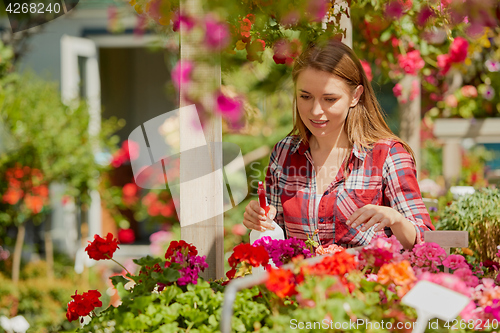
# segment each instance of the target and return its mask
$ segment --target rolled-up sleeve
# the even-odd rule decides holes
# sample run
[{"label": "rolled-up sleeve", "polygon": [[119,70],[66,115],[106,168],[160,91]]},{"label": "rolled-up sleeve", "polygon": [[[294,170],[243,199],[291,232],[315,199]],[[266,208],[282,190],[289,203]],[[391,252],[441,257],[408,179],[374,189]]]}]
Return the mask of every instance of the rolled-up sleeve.
[{"label": "rolled-up sleeve", "polygon": [[435,230],[422,198],[417,180],[415,163],[410,153],[404,147],[401,143],[397,142],[391,146],[383,167],[383,179],[385,187],[384,194],[384,200],[385,204],[397,210],[408,220],[413,224],[416,230],[416,243],[419,244],[424,241],[424,232],[430,230]]}]

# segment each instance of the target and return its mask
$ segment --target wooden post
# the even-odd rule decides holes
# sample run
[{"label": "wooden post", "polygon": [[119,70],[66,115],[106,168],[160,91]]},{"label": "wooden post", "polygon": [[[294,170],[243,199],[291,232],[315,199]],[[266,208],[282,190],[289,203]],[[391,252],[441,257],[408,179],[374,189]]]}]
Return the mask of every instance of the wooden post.
[{"label": "wooden post", "polygon": [[[430,242],[435,243],[445,249],[447,255],[450,255],[450,249],[458,247],[462,248],[464,247],[468,247],[468,231],[445,231],[441,230],[439,231],[425,231],[424,236],[425,242]],[[445,272],[449,274],[449,269],[445,267]]]},{"label": "wooden post", "polygon": [[414,99],[410,100],[410,94],[406,95],[407,102],[403,104],[400,104],[400,137],[409,144],[413,151],[414,151],[417,170],[417,176],[420,175],[420,134],[421,112],[421,95],[420,93],[421,81],[419,77],[411,75],[406,75],[400,83],[403,87],[403,91],[407,92],[411,92],[414,80],[418,81],[418,94],[415,94]]},{"label": "wooden post", "polygon": [[[204,126],[205,143],[207,147],[210,161],[206,161],[211,169],[212,173],[198,180],[196,189],[192,181],[186,183],[184,179],[192,179],[191,175],[197,175],[196,169],[200,166],[194,161],[189,161],[181,152],[200,146],[201,139],[200,134],[201,129],[195,127],[190,118],[185,116],[181,110],[180,117],[181,147],[180,160],[180,202],[181,238],[187,242],[196,245],[200,255],[205,255],[209,268],[201,275],[206,279],[222,278],[224,274],[224,256],[223,197],[222,157],[222,145],[213,143],[222,142],[222,125],[220,117],[213,117]],[[181,62],[192,59],[197,55],[206,52],[200,44],[195,41],[195,36],[185,33],[181,24],[180,43]],[[206,66],[196,69],[197,81],[204,82],[208,85],[220,85],[221,81],[220,65],[216,66]],[[181,3],[181,11],[198,18],[203,17],[202,6],[200,0],[188,0]],[[181,84],[180,91],[180,107],[188,106],[185,100],[187,87]],[[202,97],[205,106],[214,111],[215,106],[212,96],[207,95]],[[191,225],[191,219],[202,214],[210,218]]]}]

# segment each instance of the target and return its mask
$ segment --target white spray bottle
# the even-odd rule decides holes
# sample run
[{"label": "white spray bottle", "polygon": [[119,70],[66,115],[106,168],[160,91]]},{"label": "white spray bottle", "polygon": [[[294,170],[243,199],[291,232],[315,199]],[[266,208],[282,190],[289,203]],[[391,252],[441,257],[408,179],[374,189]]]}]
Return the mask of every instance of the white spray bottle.
[{"label": "white spray bottle", "polygon": [[[263,237],[268,236],[274,240],[283,240],[285,239],[283,230],[279,225],[268,217],[269,207],[267,200],[265,188],[262,182],[259,182],[258,187],[258,192],[259,202],[259,206],[265,210],[265,214],[267,218],[267,222],[272,224],[275,229],[267,229],[261,232],[256,230],[252,230],[250,234],[250,243],[253,244],[257,240]],[[264,271],[263,266],[255,267],[252,270],[253,273],[262,272]],[[271,259],[271,264],[275,269],[276,267]]]}]

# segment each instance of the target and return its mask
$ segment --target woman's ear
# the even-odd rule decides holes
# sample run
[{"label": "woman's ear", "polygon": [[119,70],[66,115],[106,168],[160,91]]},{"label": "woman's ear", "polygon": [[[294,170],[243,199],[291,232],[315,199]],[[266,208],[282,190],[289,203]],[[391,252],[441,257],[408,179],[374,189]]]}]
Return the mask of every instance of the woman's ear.
[{"label": "woman's ear", "polygon": [[364,88],[362,85],[358,85],[355,89],[354,92],[350,107],[352,107],[356,106],[360,99],[364,90]]}]

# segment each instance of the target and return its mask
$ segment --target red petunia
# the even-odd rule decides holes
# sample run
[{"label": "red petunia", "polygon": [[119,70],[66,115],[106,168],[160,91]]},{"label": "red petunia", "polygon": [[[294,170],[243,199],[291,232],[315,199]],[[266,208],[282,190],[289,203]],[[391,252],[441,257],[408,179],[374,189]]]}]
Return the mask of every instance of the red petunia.
[{"label": "red petunia", "polygon": [[91,259],[98,260],[112,259],[113,254],[118,247],[118,240],[113,239],[113,233],[108,233],[105,240],[98,235],[94,235],[94,241],[92,242],[89,241],[89,245],[85,249]]},{"label": "red petunia", "polygon": [[101,307],[103,302],[99,300],[101,293],[96,290],[89,290],[89,291],[79,296],[76,290],[74,295],[72,295],[73,300],[68,303],[68,307],[67,311],[66,316],[69,321],[77,320],[81,316],[86,316],[90,314],[96,307]]}]

